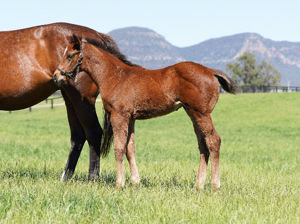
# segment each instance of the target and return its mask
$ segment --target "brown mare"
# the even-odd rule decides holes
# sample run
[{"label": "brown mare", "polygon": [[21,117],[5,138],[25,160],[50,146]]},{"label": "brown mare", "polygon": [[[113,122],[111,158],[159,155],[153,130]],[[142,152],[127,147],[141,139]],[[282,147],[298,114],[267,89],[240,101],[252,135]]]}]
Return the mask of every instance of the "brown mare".
[{"label": "brown mare", "polygon": [[[4,32],[0,32],[0,56],[1,60],[0,73],[0,110],[16,110],[25,108],[33,105],[43,100],[53,93],[59,88],[52,81],[53,74],[61,59],[65,48],[70,37],[75,34],[87,38],[92,38],[99,42],[98,46],[116,56],[125,62],[130,64],[120,52],[116,44],[110,36],[102,34],[86,27],[71,24],[61,23],[53,24],[34,27],[26,29]],[[99,155],[102,132],[95,110],[95,101],[99,91],[88,75],[80,73],[73,84],[65,87],[62,92],[66,105],[71,134],[71,148],[68,160],[62,178],[64,180],[71,177],[74,171],[83,146],[87,139],[90,149],[90,156],[89,179],[99,176]]]},{"label": "brown mare", "polygon": [[[133,185],[139,185],[139,177],[135,159],[135,144],[134,125],[136,119],[144,119],[151,118],[167,114],[183,107],[193,122],[194,130],[197,137],[200,153],[200,164],[198,174],[196,181],[196,189],[200,189],[204,188],[204,184],[209,156],[211,157],[211,182],[214,189],[219,189],[220,185],[219,168],[219,156],[221,139],[214,127],[211,114],[219,96],[219,82],[225,90],[231,93],[235,93],[236,87],[233,81],[225,74],[218,70],[208,68],[202,65],[191,62],[185,62],[177,64],[158,70],[148,70],[144,68],[125,64],[115,57],[94,46],[92,40],[86,39],[87,42],[82,42],[80,38],[74,36],[71,40],[60,64],[54,75],[56,82],[63,88],[68,79],[65,71],[70,71],[78,61],[82,61],[80,71],[85,71],[97,85],[99,89],[105,110],[112,127],[114,140],[114,148],[117,165],[117,178],[116,183],[117,187],[123,187],[125,183],[123,159],[125,154],[129,163],[131,172],[131,181]],[[106,154],[110,148],[101,149],[101,153]],[[76,76],[75,70],[72,75]]]}]

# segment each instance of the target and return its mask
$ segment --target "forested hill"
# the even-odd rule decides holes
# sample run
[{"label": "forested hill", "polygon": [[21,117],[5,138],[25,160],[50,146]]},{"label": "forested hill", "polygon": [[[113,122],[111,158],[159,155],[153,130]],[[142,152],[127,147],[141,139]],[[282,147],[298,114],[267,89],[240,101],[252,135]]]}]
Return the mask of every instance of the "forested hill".
[{"label": "forested hill", "polygon": [[225,71],[226,63],[233,62],[245,51],[255,54],[258,61],[265,60],[276,68],[282,74],[282,84],[287,86],[287,84],[300,86],[300,42],[275,41],[265,38],[258,34],[254,33],[244,33],[218,38],[211,39],[188,47],[180,48],[175,46],[170,43],[161,35],[150,29],[138,27],[130,27],[126,28],[114,30],[109,33],[116,41],[122,52],[127,55],[130,60],[135,63],[151,69],[160,68],[182,61],[195,61],[210,67],[217,68]]}]

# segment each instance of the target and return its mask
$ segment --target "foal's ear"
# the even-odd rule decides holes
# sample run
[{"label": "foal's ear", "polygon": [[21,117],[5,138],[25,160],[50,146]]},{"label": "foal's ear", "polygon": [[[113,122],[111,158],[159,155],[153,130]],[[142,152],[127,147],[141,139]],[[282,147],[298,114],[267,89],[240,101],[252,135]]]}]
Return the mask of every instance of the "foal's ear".
[{"label": "foal's ear", "polygon": [[73,50],[80,50],[81,42],[81,37],[77,37],[79,36],[73,34],[70,39],[69,41],[71,44],[75,44],[73,46]]}]

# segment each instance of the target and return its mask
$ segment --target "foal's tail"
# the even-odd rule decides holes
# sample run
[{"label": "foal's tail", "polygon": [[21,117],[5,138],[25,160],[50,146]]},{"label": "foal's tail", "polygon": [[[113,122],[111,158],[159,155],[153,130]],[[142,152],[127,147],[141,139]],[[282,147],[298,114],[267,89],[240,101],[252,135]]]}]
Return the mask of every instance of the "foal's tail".
[{"label": "foal's tail", "polygon": [[113,131],[110,119],[110,116],[106,111],[104,117],[103,131],[103,135],[101,143],[100,152],[100,156],[101,154],[103,158],[107,156],[108,154],[109,153],[113,138]]},{"label": "foal's tail", "polygon": [[234,81],[223,72],[221,70],[213,69],[214,73],[214,75],[218,80],[224,90],[230,93],[235,94],[237,93],[238,88]]}]

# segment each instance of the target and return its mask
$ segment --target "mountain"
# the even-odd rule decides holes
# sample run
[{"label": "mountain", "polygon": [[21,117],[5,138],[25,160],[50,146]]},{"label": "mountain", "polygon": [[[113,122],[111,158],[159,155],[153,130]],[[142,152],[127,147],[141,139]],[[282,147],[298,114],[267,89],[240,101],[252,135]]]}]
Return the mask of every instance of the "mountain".
[{"label": "mountain", "polygon": [[181,55],[180,49],[174,46],[167,41],[166,41],[164,37],[158,34],[152,30],[146,28],[132,27],[127,28],[119,29],[113,31],[109,33],[116,41],[122,53],[128,56],[131,61],[144,67],[153,69],[165,67],[172,64],[186,60]]},{"label": "mountain", "polygon": [[255,54],[258,61],[265,60],[272,65],[282,74],[282,85],[300,86],[300,42],[275,41],[265,38],[258,34],[254,33],[244,33],[218,38],[211,39],[192,46],[181,48],[175,46],[168,42],[165,38],[154,31],[146,28],[136,27],[125,28],[114,30],[109,33],[116,41],[121,51],[133,62],[149,69],[153,69],[165,67],[181,61],[194,61],[209,67],[220,69],[224,71],[227,63],[233,62],[242,54],[247,51]]}]

